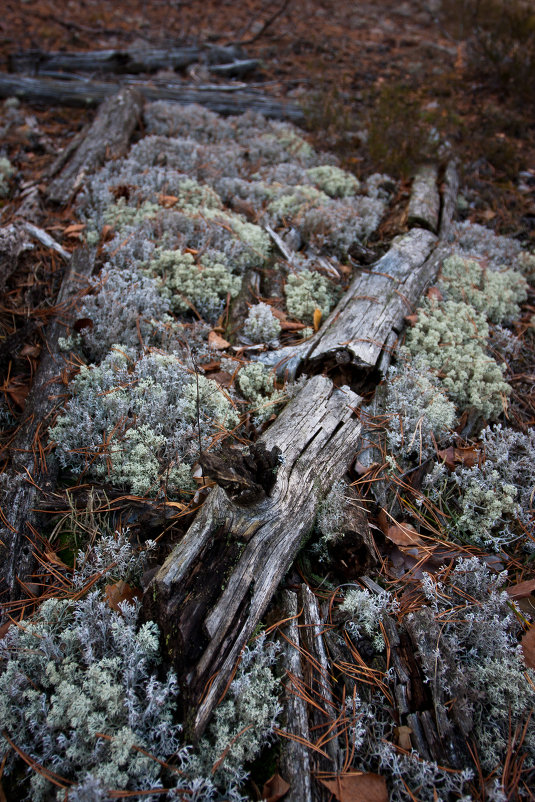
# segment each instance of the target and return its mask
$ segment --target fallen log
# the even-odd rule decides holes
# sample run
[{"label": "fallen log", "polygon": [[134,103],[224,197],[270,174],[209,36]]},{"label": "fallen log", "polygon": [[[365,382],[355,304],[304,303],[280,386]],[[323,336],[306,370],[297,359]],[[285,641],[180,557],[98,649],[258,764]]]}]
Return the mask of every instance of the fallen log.
[{"label": "fallen log", "polygon": [[438,232],[440,208],[440,194],[437,186],[438,174],[438,169],[436,165],[422,165],[417,170],[414,177],[412,190],[408,210],[408,225],[422,227],[434,233]]},{"label": "fallen log", "polygon": [[[131,80],[127,82],[129,86],[138,90],[147,101],[162,100],[172,101],[182,104],[200,104],[217,113],[224,115],[238,115],[250,110],[260,113],[267,117],[302,122],[304,118],[301,108],[291,103],[276,100],[260,92],[238,90],[230,92],[218,87],[211,86],[205,89],[179,83],[159,82],[144,82]],[[8,75],[0,72],[0,97],[17,97],[22,100],[40,103],[92,108],[119,91],[125,84],[110,82],[97,82],[82,80],[59,80]]]},{"label": "fallen log", "polygon": [[381,259],[369,269],[363,270],[355,277],[348,290],[317,334],[305,343],[262,354],[259,358],[263,363],[277,368],[278,373],[293,378],[300,373],[313,373],[319,370],[330,372],[344,370],[351,375],[351,386],[357,386],[358,392],[370,382],[379,380],[377,368],[386,341],[392,330],[399,334],[406,315],[411,313],[426,284],[432,277],[427,259],[436,243],[436,235],[417,227],[401,237]]},{"label": "fallen log", "polygon": [[[373,265],[357,274],[346,293],[317,333],[303,344],[279,349],[262,354],[257,358],[265,364],[275,368],[279,376],[294,378],[301,373],[313,373],[321,370],[330,374],[342,374],[357,392],[362,392],[369,383],[377,383],[385,373],[406,315],[412,312],[425,288],[434,280],[444,254],[440,249],[450,234],[458,188],[457,170],[453,161],[446,168],[441,189],[441,203],[439,237],[423,228],[414,228],[396,240],[389,251]],[[440,248],[435,247],[440,240]]]},{"label": "fallen log", "polygon": [[181,681],[189,734],[198,739],[225,689],[242,650],[313,525],[318,503],[338,476],[343,475],[353,459],[361,427],[355,412],[362,400],[347,387],[338,390],[327,377],[316,376],[309,379],[297,397],[290,403],[260,440],[268,450],[280,448],[282,462],[278,470],[275,486],[267,497],[248,506],[241,506],[230,499],[221,487],[215,488],[183,539],[171,553],[145,594],[146,614],[161,625],[164,639]]},{"label": "fallen log", "polygon": [[54,489],[58,468],[55,460],[44,453],[39,437],[44,435],[55,410],[59,406],[58,400],[64,388],[60,377],[65,363],[58,350],[58,338],[66,331],[59,315],[66,313],[71,299],[77,291],[76,282],[81,277],[90,275],[93,263],[87,251],[80,249],[73,254],[58,297],[58,315],[50,324],[45,333],[46,345],[25,406],[24,417],[10,447],[11,464],[4,474],[0,508],[0,602],[5,605],[4,612],[9,614],[9,604],[25,598],[37,597],[42,589],[35,578],[37,563],[35,548],[35,533],[40,531],[43,523],[39,510],[41,492]]},{"label": "fallen log", "polygon": [[219,47],[186,47],[162,48],[147,47],[124,50],[107,49],[99,51],[81,52],[44,52],[37,49],[10,54],[8,58],[8,72],[37,74],[53,71],[130,74],[154,72],[158,70],[168,68],[176,70],[184,68],[196,62],[203,61],[215,67],[220,64],[228,68],[234,62],[243,58],[243,51],[235,46]]},{"label": "fallen log", "polygon": [[67,150],[66,155],[62,154],[51,167],[50,174],[58,176],[49,184],[46,194],[49,200],[57,203],[68,204],[85,180],[86,176],[103,165],[106,159],[117,158],[126,154],[132,134],[139,121],[143,105],[142,95],[136,90],[127,87],[102,103],[94,121],[88,128],[83,130]]}]

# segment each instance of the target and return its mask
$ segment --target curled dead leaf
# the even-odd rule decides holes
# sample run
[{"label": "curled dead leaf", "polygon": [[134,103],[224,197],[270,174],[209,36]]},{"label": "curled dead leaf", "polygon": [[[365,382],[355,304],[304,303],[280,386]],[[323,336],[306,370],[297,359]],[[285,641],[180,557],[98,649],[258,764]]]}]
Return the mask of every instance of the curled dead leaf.
[{"label": "curled dead leaf", "polygon": [[275,774],[264,784],[261,798],[267,802],[278,802],[278,800],[282,799],[290,789],[290,785],[278,774]]},{"label": "curled dead leaf", "polygon": [[438,287],[434,286],[433,286],[428,289],[428,290],[426,294],[427,298],[438,301],[442,301],[443,300],[443,296],[441,292]]},{"label": "curled dead leaf", "polygon": [[386,534],[386,537],[398,546],[408,546],[423,545],[423,541],[418,534],[414,526],[409,523],[396,523],[388,527]]},{"label": "curled dead leaf", "polygon": [[528,668],[535,669],[535,626],[531,626],[529,630],[524,635],[521,642],[521,645],[525,663]]},{"label": "curled dead leaf", "polygon": [[389,798],[385,779],[379,775],[370,773],[363,774],[353,773],[346,773],[338,776],[332,780],[319,779],[318,781],[334,795],[339,802],[388,802]]},{"label": "curled dead leaf", "polygon": [[176,204],[179,199],[176,196],[170,195],[161,194],[158,199],[159,204],[165,208],[170,208]]},{"label": "curled dead leaf", "polygon": [[215,331],[210,331],[208,338],[208,342],[211,348],[218,350],[223,350],[230,347],[230,343]]},{"label": "curled dead leaf", "polygon": [[315,333],[319,330],[321,323],[322,317],[322,313],[321,309],[317,308],[314,310],[313,317],[313,326]]},{"label": "curled dead leaf", "polygon": [[418,315],[416,314],[412,314],[410,315],[405,315],[404,319],[406,323],[412,326],[416,325],[418,321]]},{"label": "curled dead leaf", "polygon": [[125,601],[131,603],[136,599],[142,598],[139,590],[133,588],[122,580],[112,584],[105,585],[105,594],[108,605],[115,611],[120,612],[120,604]]}]

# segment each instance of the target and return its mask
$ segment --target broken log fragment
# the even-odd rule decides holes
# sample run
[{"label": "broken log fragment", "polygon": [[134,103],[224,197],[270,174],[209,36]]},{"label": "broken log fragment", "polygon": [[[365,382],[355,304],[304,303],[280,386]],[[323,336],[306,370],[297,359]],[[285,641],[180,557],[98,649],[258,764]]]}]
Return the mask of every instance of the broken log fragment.
[{"label": "broken log fragment", "polygon": [[47,188],[47,198],[53,202],[65,204],[69,203],[82,185],[87,175],[102,166],[106,160],[120,157],[126,154],[132,134],[139,121],[143,105],[142,95],[135,89],[127,88],[106,100],[100,107],[94,121],[77,142],[75,151],[71,154],[70,150],[65,164],[62,156],[51,169],[51,174],[61,171]]},{"label": "broken log fragment", "polygon": [[215,706],[226,688],[241,652],[312,527],[318,504],[337,477],[344,474],[353,459],[361,427],[355,412],[362,400],[347,388],[335,388],[330,380],[321,375],[309,379],[299,394],[288,405],[261,439],[268,451],[276,447],[280,448],[282,461],[278,471],[275,486],[265,499],[246,507],[237,505],[220,486],[214,489],[182,541],[173,550],[145,594],[146,614],[159,624],[181,682],[190,736],[196,739],[201,735]]},{"label": "broken log fragment", "polygon": [[58,299],[58,315],[50,324],[45,333],[46,345],[27,400],[23,417],[17,434],[10,447],[12,459],[11,464],[4,474],[0,508],[0,603],[4,604],[40,594],[42,588],[35,584],[36,557],[33,545],[35,531],[39,532],[43,521],[39,513],[39,505],[43,492],[54,488],[58,470],[57,462],[44,453],[40,439],[45,433],[62,392],[61,375],[65,363],[58,350],[58,339],[65,331],[59,316],[59,311],[65,313],[76,290],[76,281],[81,277],[90,275],[93,263],[87,251],[80,249],[72,255],[69,269],[64,278]]},{"label": "broken log fragment", "polygon": [[425,286],[434,277],[429,268],[428,258],[436,242],[436,236],[422,229],[414,229],[396,240],[389,251],[370,269],[362,270],[353,280],[349,288],[317,334],[305,343],[296,347],[287,347],[261,355],[259,359],[265,364],[277,366],[280,374],[293,378],[300,373],[312,373],[319,370],[334,371],[343,367],[351,375],[351,385],[359,393],[370,384],[380,380],[377,368],[386,341],[391,332],[400,333],[406,315],[411,313]]},{"label": "broken log fragment", "polygon": [[438,166],[429,164],[420,166],[415,173],[408,210],[408,223],[409,227],[417,226],[428,230],[434,233],[438,232],[440,208],[440,196],[437,184],[438,178]]},{"label": "broken log fragment", "polygon": [[[139,91],[145,99],[150,101],[165,100],[187,105],[195,103],[203,105],[212,111],[224,115],[239,115],[251,110],[273,119],[288,119],[298,123],[303,121],[304,117],[302,109],[294,104],[274,99],[261,92],[239,90],[230,92],[222,88],[211,86],[205,89],[181,83],[158,82],[154,81],[146,82],[130,80],[126,85]],[[98,105],[107,98],[118,93],[124,85],[116,82],[97,82],[86,80],[59,80],[8,75],[0,72],[0,97],[17,97],[22,100],[31,102],[90,108]]]}]

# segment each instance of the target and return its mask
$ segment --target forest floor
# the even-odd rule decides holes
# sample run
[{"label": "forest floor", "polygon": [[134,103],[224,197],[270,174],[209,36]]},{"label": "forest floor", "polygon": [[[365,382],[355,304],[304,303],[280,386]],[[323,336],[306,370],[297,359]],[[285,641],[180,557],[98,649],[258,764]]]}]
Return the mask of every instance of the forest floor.
[{"label": "forest floor", "polygon": [[[333,0],[290,0],[275,6],[262,0],[190,0],[186,2],[131,0],[127,3],[110,3],[103,0],[42,0],[31,2],[5,0],[0,21],[0,63],[6,72],[9,56],[24,49],[81,51],[152,46],[241,43],[248,57],[260,59],[260,67],[243,82],[274,97],[291,100],[305,109],[305,136],[317,150],[334,151],[343,167],[363,180],[373,172],[389,173],[397,182],[397,192],[387,216],[373,238],[378,253],[384,251],[395,236],[407,230],[407,204],[414,167],[423,162],[457,160],[462,201],[457,217],[515,239],[527,252],[535,249],[535,105],[523,88],[499,80],[490,68],[470,62],[468,32],[461,30],[454,2],[446,3],[450,15],[440,10],[440,3],[420,1],[337,2]],[[9,181],[9,193],[0,203],[0,220],[2,227],[15,220],[27,201],[29,190],[37,185],[41,196],[31,195],[33,220],[72,253],[84,237],[74,205],[54,206],[43,200],[47,171],[57,155],[94,116],[94,111],[21,103],[20,110],[25,123],[7,128],[0,150],[16,169]],[[41,244],[24,263],[26,269],[10,279],[0,311],[0,336],[10,347],[0,359],[2,393],[15,419],[21,419],[43,346],[40,324],[52,318],[63,271],[60,258]],[[508,422],[520,432],[528,432],[535,422],[533,379],[535,372],[535,345],[529,322],[535,311],[532,287],[514,332],[523,340],[523,353],[515,363],[514,389],[509,402]],[[405,529],[393,533],[382,555],[384,572],[407,611],[414,602],[412,572],[404,594],[402,577],[419,562],[422,554],[406,552],[413,535]],[[500,569],[509,568],[510,583],[528,582],[526,616],[533,585],[532,559],[515,549],[496,558]],[[288,581],[306,579],[314,586],[321,583],[321,563],[305,556],[294,569]],[[517,775],[509,769],[506,799],[529,798],[529,783],[519,766]],[[469,465],[478,447],[465,443],[463,452],[451,448],[445,458],[452,466]],[[3,470],[8,469],[14,429],[7,429],[0,434],[0,459]],[[185,82],[197,84],[215,80],[204,73],[202,65],[194,65],[180,75]],[[267,778],[257,766],[258,780],[247,789],[252,798],[267,798],[256,788]],[[340,802],[365,799],[355,791],[339,792]],[[181,524],[160,541],[161,549],[177,538]],[[481,780],[473,798],[484,799],[490,785]],[[437,551],[436,560],[459,556],[460,552]],[[365,472],[360,488],[371,492],[372,484]],[[350,555],[346,579],[352,579],[355,555]],[[385,532],[389,527],[378,516],[374,524]],[[513,764],[516,752],[507,753]]]}]

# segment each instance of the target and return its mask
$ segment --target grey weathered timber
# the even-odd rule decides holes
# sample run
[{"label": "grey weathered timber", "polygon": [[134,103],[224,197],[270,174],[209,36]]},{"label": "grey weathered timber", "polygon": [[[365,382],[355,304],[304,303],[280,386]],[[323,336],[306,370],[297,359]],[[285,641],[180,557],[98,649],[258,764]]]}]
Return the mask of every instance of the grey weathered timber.
[{"label": "grey weathered timber", "polygon": [[209,48],[186,47],[160,48],[148,47],[123,50],[110,49],[78,53],[74,52],[45,52],[38,50],[32,50],[11,54],[8,59],[8,67],[10,72],[38,74],[53,71],[132,74],[146,72],[153,72],[162,68],[181,69],[199,61],[206,61],[210,64],[228,66],[244,55],[241,49],[234,46]]},{"label": "grey weathered timber", "polygon": [[136,89],[126,88],[104,101],[100,107],[94,121],[77,143],[75,151],[70,153],[65,164],[61,156],[56,166],[52,165],[51,174],[60,169],[59,175],[47,187],[47,198],[53,202],[67,204],[82,185],[86,176],[101,166],[108,159],[123,156],[127,152],[132,134],[139,121],[143,105],[142,95]]},{"label": "grey weathered timber", "polygon": [[28,241],[28,236],[21,225],[16,222],[0,228],[0,291],[4,290],[8,280],[17,268],[20,255],[25,250],[31,249],[32,245]]},{"label": "grey weathered timber", "polygon": [[222,488],[215,488],[181,542],[173,550],[145,594],[146,613],[159,623],[180,678],[192,737],[198,737],[204,729],[212,711],[224,692],[243,648],[312,527],[318,504],[335,479],[344,474],[354,457],[361,426],[355,413],[361,402],[360,397],[346,387],[338,389],[325,376],[315,376],[307,381],[300,393],[291,401],[260,440],[269,448],[280,447],[282,458],[274,488],[265,500],[246,506],[239,506],[230,500]]},{"label": "grey weathered timber", "polygon": [[58,299],[58,316],[50,324],[45,333],[46,345],[27,400],[24,413],[17,435],[10,446],[11,464],[4,474],[0,504],[0,602],[5,603],[39,594],[39,588],[33,576],[37,565],[34,549],[35,531],[39,534],[42,523],[38,508],[42,490],[53,490],[57,473],[57,466],[53,458],[46,458],[39,445],[39,438],[44,435],[64,389],[60,376],[66,364],[58,349],[58,338],[65,332],[59,314],[68,315],[69,301],[77,291],[77,278],[90,275],[93,263],[86,251],[80,249],[73,254],[69,269],[64,277]]},{"label": "grey weathered timber", "polygon": [[348,290],[319,331],[307,342],[296,347],[287,347],[261,355],[259,359],[266,364],[277,367],[279,373],[294,378],[298,373],[339,366],[352,368],[354,374],[360,373],[364,385],[368,377],[374,374],[387,340],[392,331],[399,333],[405,316],[411,313],[425,286],[433,277],[430,272],[428,259],[437,240],[436,236],[428,231],[416,228],[396,240],[388,252],[370,269],[363,269],[353,280]]},{"label": "grey weathered timber", "polygon": [[456,162],[453,160],[448,163],[444,172],[441,191],[442,200],[440,217],[439,236],[441,240],[445,241],[449,238],[452,229],[457,202],[457,198],[459,189],[459,177]]},{"label": "grey weathered timber", "polygon": [[[299,123],[303,121],[304,115],[302,109],[294,104],[274,99],[261,92],[240,90],[231,92],[222,88],[209,87],[204,89],[180,83],[160,82],[144,83],[140,81],[129,80],[127,85],[137,89],[147,101],[166,100],[187,105],[194,103],[200,104],[217,113],[224,115],[238,115],[250,110],[261,113],[267,117],[278,119],[288,119]],[[10,75],[0,72],[0,97],[14,97],[31,102],[91,108],[98,105],[104,100],[120,91],[122,84],[115,82],[100,82],[80,80],[59,80]]]},{"label": "grey weathered timber", "polygon": [[408,211],[408,225],[422,227],[434,233],[438,233],[440,210],[440,196],[437,184],[438,178],[438,166],[431,164],[419,166],[414,176]]},{"label": "grey weathered timber", "polygon": [[[297,593],[287,590],[282,593],[282,616],[287,622],[282,630],[283,636],[280,641],[283,649],[283,665],[287,675],[284,681],[285,693],[283,701],[285,722],[284,729],[290,737],[282,739],[281,764],[281,775],[291,786],[286,798],[287,802],[309,802],[312,798],[312,782],[309,752],[304,743],[310,739],[306,701],[300,693],[304,680],[301,663],[300,644],[300,632],[297,618],[298,614]],[[296,736],[295,740],[291,736]]]}]

